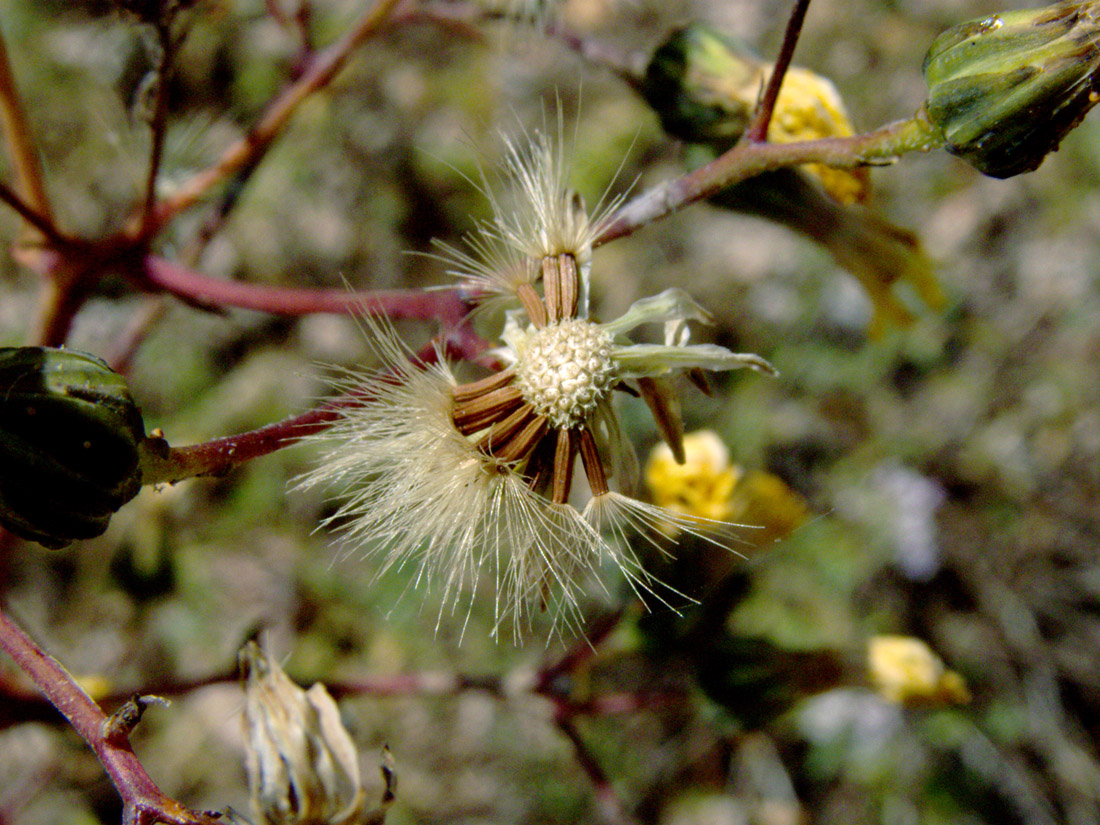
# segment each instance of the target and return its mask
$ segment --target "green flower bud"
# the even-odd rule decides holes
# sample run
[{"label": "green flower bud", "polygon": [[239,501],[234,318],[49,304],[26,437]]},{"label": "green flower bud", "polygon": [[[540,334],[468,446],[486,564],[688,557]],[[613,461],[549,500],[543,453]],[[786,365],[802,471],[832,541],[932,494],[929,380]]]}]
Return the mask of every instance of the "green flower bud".
[{"label": "green flower bud", "polygon": [[964,23],[945,31],[934,41],[924,61],[923,71],[931,93],[925,106],[929,120],[944,132],[945,148],[991,177],[1004,178],[1034,170],[1100,99],[1100,2],[1060,2],[1045,8],[1007,12]]},{"label": "green flower bud", "polygon": [[698,22],[676,29],[655,52],[647,68],[641,90],[647,101],[661,119],[663,128],[670,134],[688,142],[733,144],[748,126],[760,87],[762,62],[744,42]]},{"label": "green flower bud", "polygon": [[77,539],[94,537],[104,532],[113,513],[137,494],[141,484],[138,447],[144,436],[143,420],[123,378],[94,356],[64,349],[25,347],[0,349],[0,525],[15,534],[56,550]]}]

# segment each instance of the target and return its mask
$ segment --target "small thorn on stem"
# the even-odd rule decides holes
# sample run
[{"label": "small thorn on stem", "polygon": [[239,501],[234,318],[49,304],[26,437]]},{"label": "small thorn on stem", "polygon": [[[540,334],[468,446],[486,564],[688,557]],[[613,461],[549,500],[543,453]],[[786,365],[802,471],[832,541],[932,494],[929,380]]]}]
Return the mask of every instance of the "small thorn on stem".
[{"label": "small thorn on stem", "polygon": [[155,704],[164,707],[170,705],[169,701],[161,697],[153,695],[135,695],[102,722],[102,735],[105,740],[114,744],[124,743],[136,727],[148,707]]}]

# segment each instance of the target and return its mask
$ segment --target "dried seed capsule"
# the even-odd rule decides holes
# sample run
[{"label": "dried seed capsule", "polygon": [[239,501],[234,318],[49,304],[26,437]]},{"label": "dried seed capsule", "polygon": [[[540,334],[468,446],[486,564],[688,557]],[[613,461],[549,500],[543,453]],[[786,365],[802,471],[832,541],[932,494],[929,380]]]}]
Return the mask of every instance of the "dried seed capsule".
[{"label": "dried seed capsule", "polygon": [[76,539],[95,537],[105,531],[112,514],[136,495],[141,485],[138,446],[144,436],[143,420],[123,378],[95,356],[68,350],[36,347],[0,348],[0,525],[19,536],[56,549]]},{"label": "dried seed capsule", "polygon": [[930,92],[925,106],[929,119],[944,132],[945,148],[988,176],[1004,178],[1034,170],[1100,99],[1100,2],[1060,2],[1045,8],[1007,12],[960,24],[942,33],[932,44],[922,67]]}]

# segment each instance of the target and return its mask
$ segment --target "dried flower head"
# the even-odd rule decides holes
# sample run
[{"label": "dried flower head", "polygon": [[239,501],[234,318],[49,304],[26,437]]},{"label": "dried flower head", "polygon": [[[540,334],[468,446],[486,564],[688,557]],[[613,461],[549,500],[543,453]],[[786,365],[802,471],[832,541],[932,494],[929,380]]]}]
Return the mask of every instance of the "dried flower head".
[{"label": "dried flower head", "polygon": [[569,188],[569,165],[565,147],[563,113],[558,103],[556,139],[546,130],[524,133],[517,138],[502,133],[504,161],[501,173],[493,177],[483,171],[478,188],[489,201],[493,215],[464,238],[464,249],[437,242],[451,273],[478,300],[494,299],[506,306],[517,306],[518,296],[533,297],[535,284],[542,278],[541,260],[561,254],[571,254],[580,271],[579,282],[584,291],[577,298],[579,313],[587,314],[587,289],[594,239],[602,232],[612,211],[621,203],[621,197],[600,200],[590,214],[581,195]]},{"label": "dried flower head", "polygon": [[296,686],[256,643],[250,642],[239,654],[245,689],[245,728],[252,825],[349,825],[363,821],[365,795],[361,785],[358,758],[353,742],[341,722],[336,704],[322,684],[315,684],[307,691]]},{"label": "dried flower head", "polygon": [[[496,628],[509,624],[517,635],[531,606],[552,607],[554,618],[569,623],[575,615],[581,580],[608,561],[619,568],[635,588],[650,590],[652,582],[630,545],[636,533],[651,537],[669,522],[690,533],[701,530],[699,521],[631,498],[638,465],[612,400],[617,389],[644,397],[676,453],[682,458],[680,414],[666,377],[678,371],[750,368],[775,373],[766,360],[711,344],[690,345],[687,321],[708,321],[707,313],[680,289],[637,301],[619,320],[601,324],[589,318],[587,307],[592,249],[600,221],[589,219],[579,198],[565,186],[565,157],[546,137],[538,133],[525,145],[509,143],[508,168],[520,185],[521,202],[506,213],[498,196],[490,195],[495,215],[468,248],[493,253],[480,260],[464,252],[454,263],[460,278],[512,303],[496,353],[499,368],[480,380],[459,385],[447,364],[415,365],[391,333],[368,322],[387,370],[370,376],[347,374],[340,386],[369,400],[347,408],[328,434],[335,446],[303,485],[335,484],[345,498],[334,518],[350,539],[385,555],[384,568],[414,563],[417,581],[440,582],[447,601],[489,572],[496,592]],[[626,336],[644,323],[664,325],[664,344],[635,344]],[[506,259],[516,265],[500,278],[494,268]],[[587,499],[576,484],[578,467],[583,470]]]}]

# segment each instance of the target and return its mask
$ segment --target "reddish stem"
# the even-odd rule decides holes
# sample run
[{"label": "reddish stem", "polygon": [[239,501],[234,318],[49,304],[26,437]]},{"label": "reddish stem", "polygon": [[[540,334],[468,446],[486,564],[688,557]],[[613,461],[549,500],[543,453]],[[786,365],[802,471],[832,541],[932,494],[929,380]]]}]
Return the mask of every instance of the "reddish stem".
[{"label": "reddish stem", "polygon": [[559,716],[555,721],[556,725],[572,744],[577,762],[592,783],[602,820],[610,825],[627,825],[636,821],[628,813],[608,777],[583,740],[571,719]]},{"label": "reddish stem", "polygon": [[313,313],[362,314],[379,314],[394,318],[437,320],[446,325],[458,324],[469,310],[456,289],[434,290],[400,290],[355,292],[345,289],[315,289],[291,287],[279,287],[210,278],[188,269],[180,264],[155,256],[146,256],[140,278],[139,286],[161,290],[196,305],[214,307],[235,307],[283,315],[303,315]]},{"label": "reddish stem", "polygon": [[351,53],[377,31],[400,0],[378,0],[374,7],[364,15],[348,33],[335,43],[316,55],[297,81],[279,95],[247,134],[227,149],[220,160],[185,183],[170,197],[158,203],[145,227],[150,236],[180,212],[195,204],[214,186],[248,165],[256,163],[265,153],[299,105],[312,94],[329,83],[346,63]]},{"label": "reddish stem", "polygon": [[43,692],[49,700],[94,751],[122,798],[125,806],[124,823],[144,825],[160,822],[170,825],[213,825],[214,819],[190,811],[162,792],[150,778],[126,739],[106,739],[102,733],[108,717],[58,662],[43,651],[4,613],[0,611],[0,645]]},{"label": "reddish stem", "polygon": [[[30,129],[10,64],[4,39],[0,32],[0,119],[7,142],[9,153],[20,187],[30,203],[35,214],[42,216],[51,229],[55,231],[49,201],[46,191],[37,152],[34,145]],[[31,221],[41,231],[43,227]]]},{"label": "reddish stem", "polygon": [[48,242],[55,246],[65,245],[66,240],[60,233],[49,218],[41,214],[22,200],[17,193],[0,181],[0,199],[43,235]]},{"label": "reddish stem", "polygon": [[576,641],[570,649],[556,662],[545,666],[538,675],[536,691],[547,694],[553,693],[553,683],[560,677],[575,673],[582,665],[597,655],[597,648],[620,624],[625,614],[625,609],[620,609],[596,619],[584,635]]},{"label": "reddish stem", "polygon": [[794,52],[803,24],[810,0],[796,0],[784,34],[783,42],[764,92],[757,106],[753,120],[743,138],[750,142],[766,142],[769,126],[784,78],[791,64]]},{"label": "reddish stem", "polygon": [[[149,438],[142,445],[142,475],[144,484],[174,483],[194,477],[224,475],[237,465],[279,450],[326,429],[341,416],[342,409],[364,403],[363,397],[344,396],[323,404],[315,409],[245,433],[218,438],[204,443],[178,448],[169,448],[163,439]],[[425,345],[415,357],[415,363],[427,364],[436,362],[440,352],[462,360],[475,360],[489,345],[465,325],[450,330],[443,338]]]},{"label": "reddish stem", "polygon": [[927,151],[942,145],[943,137],[919,112],[914,118],[895,122],[860,135],[790,143],[766,143],[740,142],[711,162],[689,173],[654,187],[628,202],[616,211],[594,242],[597,246],[627,235],[648,224],[700,200],[707,198],[735,184],[769,171],[811,163],[818,163],[835,168],[851,168],[866,165],[894,163],[901,154],[913,151]]},{"label": "reddish stem", "polygon": [[144,445],[142,463],[143,484],[175,483],[192,477],[224,475],[237,465],[291,445],[301,439],[324,430],[339,417],[341,407],[363,402],[349,398],[343,398],[325,404],[313,410],[245,433],[219,438],[200,444],[164,450],[165,441],[147,440]]}]

